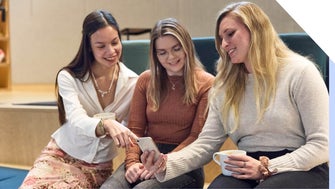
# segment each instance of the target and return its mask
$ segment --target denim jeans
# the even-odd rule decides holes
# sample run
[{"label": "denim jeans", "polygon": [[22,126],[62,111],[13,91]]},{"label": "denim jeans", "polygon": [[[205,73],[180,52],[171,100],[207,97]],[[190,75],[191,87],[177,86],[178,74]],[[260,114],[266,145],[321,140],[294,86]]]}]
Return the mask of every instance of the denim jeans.
[{"label": "denim jeans", "polygon": [[134,183],[130,183],[126,180],[125,175],[125,168],[123,163],[104,183],[101,187],[101,189],[131,189],[129,188],[138,189],[146,189],[169,188],[203,188],[204,183],[204,179],[203,170],[202,168],[195,170],[180,176],[165,182],[160,182],[155,179],[151,179],[142,181],[138,181]]},{"label": "denim jeans", "polygon": [[[203,188],[204,184],[204,173],[203,168],[200,168],[187,173],[165,182],[160,182],[156,179],[152,179],[140,181],[140,180],[134,183],[130,183],[126,180],[125,175],[125,166],[123,162],[118,168],[104,183],[101,187],[101,189],[125,189],[129,188],[140,189],[146,189],[169,188]],[[161,144],[157,144],[157,146],[162,153],[167,153],[173,150],[177,145]]]}]

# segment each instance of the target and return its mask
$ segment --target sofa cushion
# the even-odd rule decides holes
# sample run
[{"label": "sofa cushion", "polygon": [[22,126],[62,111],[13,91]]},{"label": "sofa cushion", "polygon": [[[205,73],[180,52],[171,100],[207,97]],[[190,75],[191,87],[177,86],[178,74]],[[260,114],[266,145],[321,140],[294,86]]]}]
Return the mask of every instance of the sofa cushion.
[{"label": "sofa cushion", "polygon": [[14,188],[12,189],[17,188],[20,186],[28,172],[28,170],[14,168],[4,167],[1,166],[0,169],[0,188],[9,189]]},{"label": "sofa cushion", "polygon": [[122,61],[125,65],[136,73],[139,74],[141,73],[145,70],[149,68],[149,46],[150,41],[148,40],[128,40],[126,41],[122,41],[123,46]]},{"label": "sofa cushion", "polygon": [[208,72],[214,75],[216,75],[216,63],[219,58],[219,55],[217,51],[215,46],[215,42],[214,37],[197,37],[199,38],[194,38],[192,39],[197,53],[197,55],[200,60],[205,67]]}]

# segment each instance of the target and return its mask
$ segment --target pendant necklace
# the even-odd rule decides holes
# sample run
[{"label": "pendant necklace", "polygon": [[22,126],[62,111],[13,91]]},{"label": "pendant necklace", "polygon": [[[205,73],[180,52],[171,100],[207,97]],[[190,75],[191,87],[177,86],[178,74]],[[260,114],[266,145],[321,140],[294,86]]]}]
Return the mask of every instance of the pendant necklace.
[{"label": "pendant necklace", "polygon": [[110,93],[111,93],[111,88],[112,90],[113,83],[115,76],[115,75],[117,68],[115,68],[113,74],[111,82],[108,90],[106,91],[104,91],[100,89],[99,88],[98,84],[94,75],[92,71],[92,76],[98,92],[99,92],[102,98],[106,95]]},{"label": "pendant necklace", "polygon": [[169,79],[169,83],[170,82],[172,86],[171,89],[174,90],[176,89],[176,84],[174,83]]}]

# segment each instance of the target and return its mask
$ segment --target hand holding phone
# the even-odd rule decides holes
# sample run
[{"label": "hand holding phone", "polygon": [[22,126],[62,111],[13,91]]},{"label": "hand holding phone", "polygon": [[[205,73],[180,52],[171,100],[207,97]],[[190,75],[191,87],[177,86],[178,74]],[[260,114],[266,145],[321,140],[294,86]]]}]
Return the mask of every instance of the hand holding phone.
[{"label": "hand holding phone", "polygon": [[147,151],[152,152],[150,151],[155,151],[155,161],[157,160],[160,154],[160,152],[157,147],[152,138],[150,137],[139,137],[137,140],[137,142],[139,146],[142,151],[142,152]]}]

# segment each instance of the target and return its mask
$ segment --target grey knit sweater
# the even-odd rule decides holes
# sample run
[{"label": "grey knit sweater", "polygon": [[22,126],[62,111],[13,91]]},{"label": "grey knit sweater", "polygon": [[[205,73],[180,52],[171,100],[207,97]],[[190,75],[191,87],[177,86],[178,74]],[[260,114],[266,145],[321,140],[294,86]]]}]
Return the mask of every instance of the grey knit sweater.
[{"label": "grey knit sweater", "polygon": [[[224,141],[229,137],[237,144],[238,148],[249,152],[262,151],[278,151],[286,149],[293,151],[293,152],[270,160],[269,170],[277,168],[279,173],[289,171],[306,171],[329,160],[328,142],[329,126],[329,96],[324,82],[319,72],[313,63],[301,58],[302,59],[288,60],[288,63],[281,68],[279,74],[275,99],[270,105],[264,115],[262,121],[256,123],[257,118],[254,89],[254,80],[251,74],[249,74],[245,93],[245,97],[240,104],[240,125],[235,131],[231,131],[232,125],[228,125],[224,127],[225,121],[220,112],[225,93],[223,88],[216,92],[217,96],[210,102],[210,108],[208,117],[199,138],[187,147],[178,152],[168,154],[167,168],[165,172],[155,175],[159,181],[165,181],[185,173],[202,166],[209,162],[212,158],[212,154],[219,150]],[[232,118],[228,118],[230,123],[232,123]],[[223,128],[229,128],[227,131]]]}]

